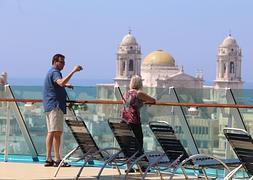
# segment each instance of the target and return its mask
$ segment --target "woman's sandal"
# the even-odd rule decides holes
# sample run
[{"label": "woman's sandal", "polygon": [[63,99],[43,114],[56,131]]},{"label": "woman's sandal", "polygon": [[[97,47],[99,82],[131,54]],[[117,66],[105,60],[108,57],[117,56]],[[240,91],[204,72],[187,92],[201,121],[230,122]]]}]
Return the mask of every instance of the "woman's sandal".
[{"label": "woman's sandal", "polygon": [[[71,167],[71,165],[65,162],[64,161],[61,165],[61,167]],[[58,167],[61,162],[61,160],[57,161],[55,161],[53,166],[56,167]]]},{"label": "woman's sandal", "polygon": [[[129,171],[129,173],[135,173],[135,171],[132,167]],[[126,168],[125,172],[126,174],[128,170]]]},{"label": "woman's sandal", "polygon": [[54,162],[55,163],[53,160],[46,160],[44,164],[45,167],[50,167],[54,166]]},{"label": "woman's sandal", "polygon": [[[144,172],[146,171],[147,167],[141,167],[141,171]],[[136,172],[140,172],[140,169],[136,169]],[[151,172],[150,169],[146,172]]]}]

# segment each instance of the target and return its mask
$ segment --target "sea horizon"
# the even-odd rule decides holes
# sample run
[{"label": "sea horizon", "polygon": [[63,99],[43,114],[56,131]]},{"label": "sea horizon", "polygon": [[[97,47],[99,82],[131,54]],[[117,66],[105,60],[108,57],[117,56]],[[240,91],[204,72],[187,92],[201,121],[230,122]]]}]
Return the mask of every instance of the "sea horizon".
[{"label": "sea horizon", "polygon": [[[43,78],[9,78],[8,81],[9,84],[15,86],[43,86],[44,80]],[[94,78],[95,79],[89,78],[91,79],[73,79],[71,80],[71,84],[75,86],[95,86],[98,84],[110,84],[114,83],[113,80],[114,79],[110,79]],[[243,89],[253,89],[253,82],[244,82]],[[204,84],[206,86],[211,86],[213,85],[213,81],[205,81]]]},{"label": "sea horizon", "polygon": [[[8,82],[10,85],[19,86],[43,86],[44,82],[44,78],[8,78]],[[70,83],[74,86],[96,86],[96,84],[109,84],[113,83],[113,80],[111,79],[103,79],[95,78],[93,79],[71,79]]]}]

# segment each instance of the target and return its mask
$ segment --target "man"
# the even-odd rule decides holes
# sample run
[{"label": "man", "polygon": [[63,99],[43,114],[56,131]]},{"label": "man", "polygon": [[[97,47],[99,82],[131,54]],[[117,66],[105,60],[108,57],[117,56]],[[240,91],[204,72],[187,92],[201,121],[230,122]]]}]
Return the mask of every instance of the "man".
[{"label": "man", "polygon": [[[60,71],[64,68],[65,62],[65,56],[61,54],[57,54],[53,56],[52,62],[52,66],[48,72],[45,79],[43,93],[43,102],[44,110],[46,114],[46,120],[48,131],[46,139],[46,160],[44,166],[48,167],[49,166],[58,166],[61,160],[60,154],[59,152],[64,122],[64,114],[66,114],[66,98],[67,94],[65,88],[65,87],[72,88],[74,87],[70,84],[68,82],[75,73],[83,69],[81,66],[75,66],[71,72],[67,76],[63,77]],[[51,153],[52,145],[54,149],[54,161],[52,158]],[[66,162],[63,166],[69,166]]]}]

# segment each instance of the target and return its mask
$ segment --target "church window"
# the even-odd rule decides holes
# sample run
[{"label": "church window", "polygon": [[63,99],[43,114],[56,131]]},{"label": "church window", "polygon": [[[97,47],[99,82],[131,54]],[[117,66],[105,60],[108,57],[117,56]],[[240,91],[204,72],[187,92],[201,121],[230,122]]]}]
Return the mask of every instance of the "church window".
[{"label": "church window", "polygon": [[121,64],[120,69],[120,75],[122,76],[125,70],[125,63],[124,60]]},{"label": "church window", "polygon": [[234,73],[234,62],[230,62],[230,73]]},{"label": "church window", "polygon": [[130,47],[131,51],[133,48],[131,45]]},{"label": "church window", "polygon": [[125,69],[125,61],[124,63],[123,61],[122,66],[123,72]]},{"label": "church window", "polygon": [[133,61],[134,60],[130,59],[129,64],[129,71],[133,71]]},{"label": "church window", "polygon": [[202,141],[202,148],[208,148],[208,141],[204,140],[206,141]]}]

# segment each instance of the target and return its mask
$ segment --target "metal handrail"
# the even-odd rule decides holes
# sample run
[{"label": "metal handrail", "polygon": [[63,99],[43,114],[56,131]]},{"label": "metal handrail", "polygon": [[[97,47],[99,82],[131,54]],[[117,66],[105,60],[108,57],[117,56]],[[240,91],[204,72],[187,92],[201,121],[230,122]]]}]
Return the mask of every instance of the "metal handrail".
[{"label": "metal handrail", "polygon": [[[148,105],[167,106],[177,106],[196,107],[209,107],[228,108],[253,108],[253,105],[247,104],[207,104],[191,103],[187,103],[169,102],[158,102],[158,101],[154,103],[144,103]],[[123,104],[123,101],[121,100],[67,100],[67,103],[71,103],[88,104]],[[13,102],[32,103],[41,103],[44,101],[41,99],[16,99],[4,98],[0,98],[0,102]]]}]

